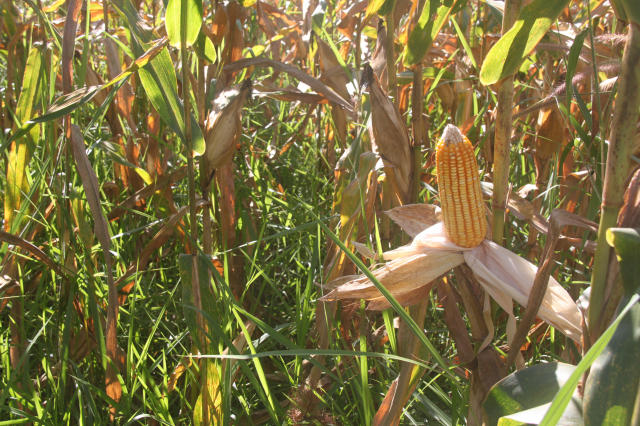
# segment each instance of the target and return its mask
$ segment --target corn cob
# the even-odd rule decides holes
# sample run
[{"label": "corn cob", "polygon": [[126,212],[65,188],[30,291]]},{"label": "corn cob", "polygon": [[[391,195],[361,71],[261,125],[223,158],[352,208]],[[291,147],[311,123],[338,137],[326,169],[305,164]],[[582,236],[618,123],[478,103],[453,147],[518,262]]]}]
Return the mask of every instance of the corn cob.
[{"label": "corn cob", "polygon": [[486,236],[487,226],[479,178],[479,172],[473,147],[467,138],[454,125],[447,125],[436,148],[436,164],[438,185],[445,231],[450,240],[461,247],[474,247],[480,244]]}]

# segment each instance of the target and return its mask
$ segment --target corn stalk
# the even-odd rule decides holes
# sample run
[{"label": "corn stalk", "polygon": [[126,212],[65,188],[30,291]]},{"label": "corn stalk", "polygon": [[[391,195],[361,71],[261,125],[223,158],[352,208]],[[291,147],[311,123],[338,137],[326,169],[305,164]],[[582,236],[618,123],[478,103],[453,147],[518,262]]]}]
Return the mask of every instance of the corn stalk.
[{"label": "corn stalk", "polygon": [[590,336],[592,343],[599,335],[602,327],[599,323],[602,313],[611,247],[606,243],[606,230],[616,224],[618,213],[623,203],[623,197],[629,172],[630,158],[635,138],[638,115],[638,110],[640,106],[640,24],[632,22],[629,26],[629,31],[623,56],[622,66],[619,81],[614,114],[609,141],[609,146],[603,192],[603,201],[591,285],[590,307],[588,316],[590,327]]},{"label": "corn stalk", "polygon": [[[513,86],[513,74],[502,80],[498,89],[496,117],[494,151],[493,185],[494,190],[492,203],[493,209],[492,238],[496,243],[501,244],[503,239],[506,204],[508,189],[510,141],[512,130]],[[522,0],[505,0],[502,28],[502,36],[514,25],[522,5]]]}]

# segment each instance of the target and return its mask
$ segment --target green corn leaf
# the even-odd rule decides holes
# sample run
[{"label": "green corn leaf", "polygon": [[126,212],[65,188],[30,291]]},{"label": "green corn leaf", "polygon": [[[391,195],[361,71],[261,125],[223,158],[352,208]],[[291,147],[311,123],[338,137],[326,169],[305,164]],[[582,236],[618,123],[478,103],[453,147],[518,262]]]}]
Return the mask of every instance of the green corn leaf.
[{"label": "green corn leaf", "polygon": [[[185,141],[185,129],[182,103],[178,95],[177,79],[173,63],[166,47],[164,47],[155,57],[138,70],[138,74],[143,87],[153,106],[158,112],[162,121],[181,137]],[[153,34],[146,30],[136,10],[129,0],[114,0],[113,4],[125,19],[132,36],[132,50],[139,58],[145,54],[144,47],[148,48],[153,39]],[[195,118],[192,113],[191,118],[191,135],[193,143],[193,155],[203,155],[205,148],[205,143],[202,132]]]},{"label": "green corn leaf", "polygon": [[420,62],[430,47],[443,26],[446,23],[451,12],[458,0],[427,0],[423,8],[419,19],[414,29],[410,33],[407,45],[404,52],[404,65],[409,66],[414,65]]},{"label": "green corn leaf", "polygon": [[180,26],[182,15],[182,2],[187,1],[186,14],[186,24],[187,22],[185,43],[188,47],[194,44],[200,31],[203,17],[203,8],[201,0],[169,0],[166,10],[165,19],[165,25],[168,37],[172,46],[176,47],[180,47]]},{"label": "green corn leaf", "polygon": [[491,85],[516,72],[524,58],[529,54],[548,31],[552,24],[560,14],[567,4],[569,0],[559,0],[555,1],[545,0],[535,0],[522,9],[519,17],[513,26],[489,51],[482,65],[480,73],[480,82],[484,85]]}]

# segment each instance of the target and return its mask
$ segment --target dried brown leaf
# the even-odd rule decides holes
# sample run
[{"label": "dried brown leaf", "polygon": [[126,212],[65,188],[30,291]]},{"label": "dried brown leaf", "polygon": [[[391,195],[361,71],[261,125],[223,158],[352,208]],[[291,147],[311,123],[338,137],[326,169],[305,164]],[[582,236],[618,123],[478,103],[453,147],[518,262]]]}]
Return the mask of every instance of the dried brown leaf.
[{"label": "dried brown leaf", "polygon": [[[119,401],[122,392],[121,385],[117,376],[117,357],[118,353],[117,338],[117,321],[119,304],[117,294],[117,289],[114,282],[112,270],[112,262],[110,250],[110,238],[107,221],[102,211],[100,202],[98,180],[86,154],[82,133],[79,127],[72,125],[70,142],[76,167],[81,180],[94,221],[94,231],[103,251],[105,262],[105,271],[107,278],[108,294],[106,334],[106,351],[110,361],[107,366],[107,370],[105,379],[107,395],[115,401]],[[115,408],[111,407],[111,416],[115,414]]]},{"label": "dried brown leaf", "polygon": [[58,264],[54,262],[51,258],[38,247],[22,238],[12,234],[0,231],[0,240],[12,245],[20,247],[60,275],[66,277],[67,275]]},{"label": "dried brown leaf", "polygon": [[456,300],[455,294],[450,284],[445,280],[439,280],[437,287],[438,298],[444,309],[444,320],[455,343],[460,364],[465,364],[472,361],[475,357],[475,353],[470,339],[466,324],[461,315]]},{"label": "dried brown leaf", "polygon": [[263,57],[251,58],[242,59],[230,64],[225,65],[224,69],[230,72],[253,66],[258,67],[271,67],[279,71],[284,72],[301,81],[306,84],[318,93],[326,97],[328,100],[337,104],[351,114],[354,112],[352,104],[337,93],[331,88],[319,80],[305,73],[297,67]]}]

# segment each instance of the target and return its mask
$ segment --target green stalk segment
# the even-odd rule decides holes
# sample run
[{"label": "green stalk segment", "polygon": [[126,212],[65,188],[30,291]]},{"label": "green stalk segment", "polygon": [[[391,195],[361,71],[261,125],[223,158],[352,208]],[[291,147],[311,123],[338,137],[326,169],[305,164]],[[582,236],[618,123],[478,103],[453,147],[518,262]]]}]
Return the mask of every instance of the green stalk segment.
[{"label": "green stalk segment", "polygon": [[603,202],[592,276],[590,305],[588,317],[592,341],[598,337],[600,331],[603,327],[599,323],[604,303],[606,280],[611,249],[606,241],[606,230],[616,224],[618,214],[623,202],[625,188],[629,173],[630,162],[636,131],[636,126],[640,104],[640,25],[631,22],[623,56],[622,67],[619,79],[614,116],[612,121],[609,146],[603,192]]}]

